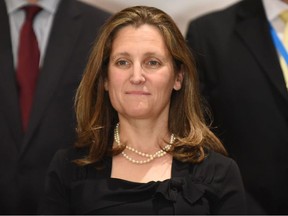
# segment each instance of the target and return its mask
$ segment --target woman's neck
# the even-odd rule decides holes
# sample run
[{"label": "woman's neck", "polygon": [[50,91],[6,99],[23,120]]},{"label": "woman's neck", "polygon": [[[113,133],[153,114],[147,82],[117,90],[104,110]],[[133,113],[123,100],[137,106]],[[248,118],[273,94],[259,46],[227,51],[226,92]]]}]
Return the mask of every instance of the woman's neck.
[{"label": "woman's neck", "polygon": [[151,153],[157,151],[167,143],[165,142],[169,142],[171,134],[168,131],[168,127],[163,124],[153,124],[141,123],[133,124],[123,121],[119,124],[119,139],[122,145],[123,144],[129,146],[142,152]]}]

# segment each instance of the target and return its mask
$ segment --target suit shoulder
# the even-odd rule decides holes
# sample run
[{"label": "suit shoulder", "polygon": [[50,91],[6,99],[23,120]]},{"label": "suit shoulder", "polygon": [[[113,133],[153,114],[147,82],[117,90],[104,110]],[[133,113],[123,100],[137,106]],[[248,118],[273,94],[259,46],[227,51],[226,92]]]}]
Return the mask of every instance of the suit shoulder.
[{"label": "suit shoulder", "polygon": [[195,23],[199,24],[199,23],[203,24],[202,23],[208,24],[209,23],[215,24],[218,23],[222,25],[231,19],[236,16],[238,8],[242,6],[242,2],[238,2],[238,3],[231,5],[223,9],[218,10],[207,13],[195,18],[196,19],[190,20],[189,25],[190,26],[195,24]]},{"label": "suit shoulder", "polygon": [[75,1],[75,4],[77,8],[83,12],[85,16],[92,17],[97,17],[105,20],[109,18],[112,14],[110,12],[95,6],[87,4],[88,3],[77,1]]}]

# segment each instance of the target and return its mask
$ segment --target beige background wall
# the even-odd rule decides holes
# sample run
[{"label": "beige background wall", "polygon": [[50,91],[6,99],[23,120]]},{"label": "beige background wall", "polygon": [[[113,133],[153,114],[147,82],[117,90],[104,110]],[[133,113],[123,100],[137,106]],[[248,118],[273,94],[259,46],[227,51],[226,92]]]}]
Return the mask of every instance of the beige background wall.
[{"label": "beige background wall", "polygon": [[208,12],[221,9],[239,1],[240,0],[81,0],[83,1],[96,6],[104,9],[113,13],[114,13],[126,7],[138,5],[144,5],[157,7],[161,9],[171,15],[176,22],[182,33],[185,35],[188,23],[188,21]]}]

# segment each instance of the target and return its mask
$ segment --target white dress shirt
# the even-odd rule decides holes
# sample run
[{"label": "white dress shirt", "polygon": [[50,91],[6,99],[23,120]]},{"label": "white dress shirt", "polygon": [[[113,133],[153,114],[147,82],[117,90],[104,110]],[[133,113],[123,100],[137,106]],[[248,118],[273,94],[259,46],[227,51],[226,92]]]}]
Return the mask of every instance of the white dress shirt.
[{"label": "white dress shirt", "polygon": [[[40,60],[39,64],[41,68],[43,62],[50,32],[54,17],[58,7],[60,0],[39,0],[36,4],[43,9],[37,14],[33,23],[33,28],[37,38],[38,44],[40,51]],[[12,45],[14,67],[17,68],[18,56],[19,38],[22,25],[25,19],[25,12],[21,8],[28,4],[26,0],[5,0],[7,8],[9,18],[10,26],[10,30]]]},{"label": "white dress shirt", "polygon": [[278,36],[281,41],[283,40],[283,36],[284,32],[285,24],[284,22],[279,16],[283,11],[288,10],[288,4],[281,0],[261,0],[263,1],[263,5],[265,10],[266,16],[268,20],[272,25],[276,32]]}]

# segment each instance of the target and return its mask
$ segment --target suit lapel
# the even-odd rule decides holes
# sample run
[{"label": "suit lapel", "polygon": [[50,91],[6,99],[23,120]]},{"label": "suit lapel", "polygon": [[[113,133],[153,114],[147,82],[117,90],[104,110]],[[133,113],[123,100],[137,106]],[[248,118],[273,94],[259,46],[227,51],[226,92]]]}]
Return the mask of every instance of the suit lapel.
[{"label": "suit lapel", "polygon": [[0,24],[1,28],[0,41],[0,88],[1,106],[0,110],[3,110],[3,114],[7,120],[8,127],[9,127],[13,135],[12,136],[18,148],[21,143],[22,135],[21,122],[20,111],[18,103],[18,97],[16,80],[15,71],[13,63],[12,45],[11,41],[9,24],[9,20],[4,1],[0,1]]},{"label": "suit lapel", "polygon": [[[278,58],[278,56],[269,32],[269,27],[261,1],[247,1],[249,0],[243,2],[242,7],[239,11],[239,21],[236,26],[236,31],[243,40],[247,47],[251,52],[262,68],[264,73],[265,73],[272,84],[288,102],[288,96],[283,75]],[[242,11],[243,7],[250,7],[250,12],[243,12],[248,10],[246,9]],[[261,8],[257,11],[256,8]]]},{"label": "suit lapel", "polygon": [[74,7],[73,1],[67,0],[61,0],[58,10],[55,16],[48,43],[47,50],[45,55],[42,69],[40,71],[39,79],[37,85],[37,89],[34,103],[32,108],[32,112],[27,132],[25,136],[23,145],[22,152],[24,152],[36,129],[41,119],[45,114],[45,110],[54,96],[55,91],[56,91],[60,84],[60,80],[65,70],[65,67],[73,50],[74,45],[79,34],[81,26],[81,19],[80,13],[76,7]]}]

